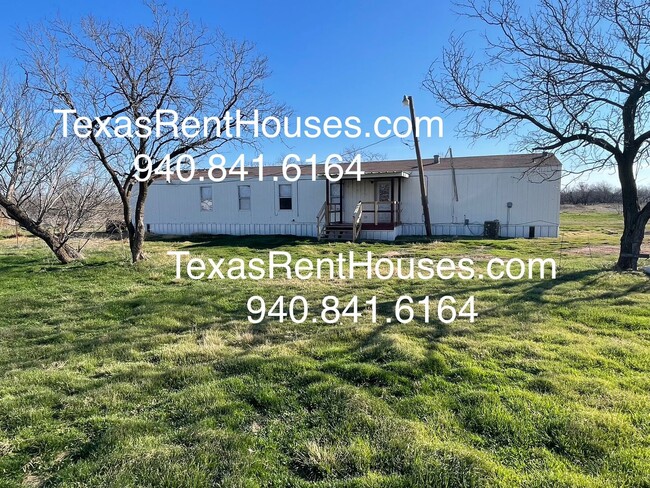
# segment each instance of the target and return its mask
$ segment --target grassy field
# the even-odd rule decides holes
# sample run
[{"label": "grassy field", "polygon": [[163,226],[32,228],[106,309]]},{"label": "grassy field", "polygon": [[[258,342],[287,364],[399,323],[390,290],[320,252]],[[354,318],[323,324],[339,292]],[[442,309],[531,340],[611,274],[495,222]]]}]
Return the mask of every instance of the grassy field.
[{"label": "grassy field", "polygon": [[[183,249],[207,258],[265,256],[270,248],[289,250],[296,256],[317,257],[351,249],[352,245],[255,238],[149,242],[149,260],[137,266],[128,265],[125,244],[112,241],[92,243],[86,262],[60,267],[35,240],[0,238],[0,486],[220,486],[237,487],[282,486],[643,487],[650,487],[650,279],[640,273],[612,273],[621,218],[615,214],[570,212],[562,215],[562,239],[441,242],[355,245],[356,250],[436,258],[470,256],[482,263],[490,257],[555,257],[559,265],[559,279],[526,281],[291,281],[176,281],[169,249]],[[392,313],[388,306],[401,294],[464,297],[475,295],[479,319],[473,324],[461,320],[446,326],[413,321],[409,325],[343,321],[335,325],[295,324],[266,321],[254,326],[246,321],[245,302],[253,293],[269,298],[300,293],[316,304],[324,295],[378,297],[380,316]]]}]

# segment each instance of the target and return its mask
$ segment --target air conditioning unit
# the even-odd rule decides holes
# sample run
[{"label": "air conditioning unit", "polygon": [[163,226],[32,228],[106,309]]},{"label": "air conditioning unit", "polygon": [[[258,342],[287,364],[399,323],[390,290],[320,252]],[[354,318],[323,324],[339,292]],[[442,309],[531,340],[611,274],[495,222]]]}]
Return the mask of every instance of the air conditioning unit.
[{"label": "air conditioning unit", "polygon": [[484,221],[484,231],[483,235],[487,238],[494,239],[498,238],[500,234],[500,224],[499,220],[494,220],[490,221]]}]

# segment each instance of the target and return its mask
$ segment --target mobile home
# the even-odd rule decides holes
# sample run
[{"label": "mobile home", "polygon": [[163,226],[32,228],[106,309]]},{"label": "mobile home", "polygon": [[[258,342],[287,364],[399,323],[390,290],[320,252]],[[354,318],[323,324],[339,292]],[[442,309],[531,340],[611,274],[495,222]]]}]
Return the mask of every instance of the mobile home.
[{"label": "mobile home", "polygon": [[[417,161],[412,160],[361,163],[362,179],[347,175],[337,182],[330,182],[321,172],[314,182],[307,168],[298,180],[290,182],[282,178],[282,167],[264,167],[264,181],[259,181],[257,168],[247,168],[249,173],[245,178],[229,177],[218,183],[209,181],[206,171],[196,171],[191,181],[158,179],[151,185],[145,209],[145,221],[148,232],[160,234],[292,235],[351,240],[359,239],[394,240],[397,236],[425,235]],[[425,159],[422,164],[433,235],[524,237],[558,237],[559,228],[560,183],[561,164],[553,154],[519,154],[511,155]]]}]

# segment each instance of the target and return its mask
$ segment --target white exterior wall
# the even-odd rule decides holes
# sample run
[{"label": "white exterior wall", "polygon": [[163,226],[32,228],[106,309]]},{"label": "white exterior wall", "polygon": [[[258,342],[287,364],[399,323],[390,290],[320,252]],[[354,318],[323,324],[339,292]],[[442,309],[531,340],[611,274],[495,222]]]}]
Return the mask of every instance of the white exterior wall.
[{"label": "white exterior wall", "polygon": [[[325,180],[312,181],[308,177],[292,183],[293,209],[279,210],[279,186],[283,181],[248,179],[243,182],[236,179],[228,179],[220,183],[200,182],[155,182],[150,188],[145,211],[145,222],[153,233],[190,235],[198,233],[244,235],[259,234],[264,235],[281,234],[316,237],[316,216],[325,200],[326,190]],[[528,237],[530,226],[535,227],[535,237],[557,237],[559,231],[560,181],[546,179],[539,175],[522,176],[524,169],[465,169],[456,171],[458,202],[453,199],[452,170],[432,170],[425,172],[432,226],[434,235],[482,235],[484,220],[499,220],[501,224],[501,235],[505,237]],[[361,238],[391,240],[400,235],[425,235],[420,197],[418,172],[412,172],[410,177],[401,180],[401,225],[390,231],[362,231]],[[368,180],[361,181],[347,180],[343,182],[344,220],[349,221],[357,201],[374,201],[374,185]],[[238,185],[251,185],[251,210],[239,210]],[[200,186],[212,186],[213,211],[200,211]],[[398,198],[396,180],[394,200]],[[507,202],[512,202],[512,207],[508,213]],[[554,169],[546,169],[548,178]],[[465,219],[469,219],[469,225],[464,225]]]},{"label": "white exterior wall", "polygon": [[[351,222],[356,206],[359,201],[366,202],[375,201],[375,187],[367,178],[360,181],[352,180],[343,180],[343,221]],[[370,218],[364,218],[364,222],[366,221],[370,222]]]},{"label": "white exterior wall", "polygon": [[[219,183],[193,181],[184,183],[177,181],[171,183],[157,182],[151,185],[146,203],[145,220],[150,232],[162,234],[230,234],[235,235],[270,234],[283,234],[303,236],[316,236],[316,216],[325,200],[325,181],[312,181],[305,178],[292,183],[268,180],[260,182],[256,179],[241,181],[237,179],[227,179]],[[292,210],[279,210],[279,184],[290,184],[292,188]],[[238,185],[251,185],[251,210],[239,210]],[[212,211],[202,211],[200,203],[200,190],[202,186],[212,186],[213,206]]]},{"label": "white exterior wall", "polygon": [[[560,193],[560,180],[547,179],[554,174],[552,169],[547,169],[544,177],[540,174],[523,175],[523,170],[511,169],[456,170],[458,201],[454,199],[452,172],[448,170],[425,171],[425,176],[429,202],[429,210],[434,235],[483,235],[483,223],[488,220],[500,220],[502,237],[529,237],[529,227],[535,227],[535,237],[557,237],[559,229]],[[419,176],[412,173],[410,178],[402,181],[402,208],[401,219],[403,223],[402,235],[425,235],[420,199]],[[508,213],[507,202],[512,202],[512,207]],[[464,225],[465,219],[469,219],[469,225]]]}]

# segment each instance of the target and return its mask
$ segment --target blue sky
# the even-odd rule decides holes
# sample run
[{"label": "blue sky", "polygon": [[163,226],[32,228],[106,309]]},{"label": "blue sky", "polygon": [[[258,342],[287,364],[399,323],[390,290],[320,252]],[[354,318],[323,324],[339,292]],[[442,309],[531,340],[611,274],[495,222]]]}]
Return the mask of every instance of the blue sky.
[{"label": "blue sky", "polygon": [[[418,115],[443,116],[445,124],[445,138],[421,139],[422,155],[444,154],[450,146],[456,156],[504,153],[510,152],[514,140],[501,142],[458,139],[453,132],[460,117],[443,113],[431,95],[421,86],[431,62],[438,57],[451,32],[464,32],[470,27],[453,12],[452,3],[447,1],[413,0],[399,2],[384,0],[336,1],[273,1],[221,2],[205,0],[167,2],[189,11],[193,20],[220,27],[230,36],[255,42],[259,51],[268,57],[273,74],[267,85],[268,89],[293,108],[295,115],[338,116],[357,116],[366,121],[382,115],[393,117],[409,114],[401,102],[403,94],[413,95]],[[89,13],[129,24],[147,20],[147,8],[138,1],[114,0],[107,2],[33,0],[27,3],[7,2],[3,6],[0,34],[0,56],[8,61],[17,56],[16,27],[59,15],[66,20],[74,20]],[[356,140],[324,139],[292,141],[289,148],[278,143],[266,144],[263,151],[267,160],[273,160],[290,152],[295,152],[306,158],[313,153],[324,156],[351,146],[361,147],[378,140],[361,138]],[[396,137],[373,146],[370,150],[386,155],[389,159],[414,158],[414,150]],[[603,173],[591,176],[590,180],[614,180]]]}]

